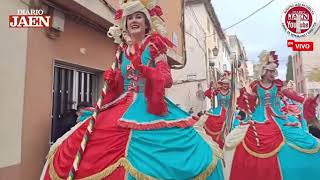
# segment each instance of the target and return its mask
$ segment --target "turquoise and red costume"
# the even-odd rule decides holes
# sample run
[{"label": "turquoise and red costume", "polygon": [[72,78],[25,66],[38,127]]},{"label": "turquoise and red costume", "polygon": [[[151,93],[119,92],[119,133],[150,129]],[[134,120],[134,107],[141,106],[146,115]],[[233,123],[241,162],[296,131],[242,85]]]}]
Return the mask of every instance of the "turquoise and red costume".
[{"label": "turquoise and red costume", "polygon": [[289,115],[290,118],[286,119],[289,121],[284,125],[291,126],[300,127],[307,131],[308,131],[308,127],[307,122],[305,118],[303,118],[303,108],[301,103],[294,102],[293,100],[285,98],[282,97],[285,97],[280,95],[282,101],[281,102],[281,110],[284,114]]},{"label": "turquoise and red costume", "polygon": [[300,180],[302,179],[315,180],[319,179],[320,163],[320,145],[319,140],[300,127],[288,126],[287,122],[300,122],[298,118],[281,110],[280,94],[282,94],[290,99],[304,104],[303,113],[304,118],[309,119],[314,118],[314,109],[305,107],[315,107],[316,103],[313,99],[306,99],[298,95],[291,89],[285,88],[281,80],[274,80],[270,87],[264,87],[260,81],[254,81],[250,86],[252,90],[252,94],[247,93],[246,89],[241,89],[241,94],[237,101],[239,108],[246,112],[252,112],[252,117],[241,122],[239,126],[232,130],[230,134],[226,137],[225,145],[226,149],[225,155],[229,173],[226,178],[230,177],[230,180],[246,180],[250,179],[269,180]]},{"label": "turquoise and red costume", "polygon": [[[166,61],[165,53],[169,44],[168,40],[157,34],[152,34],[145,39],[141,47],[141,56],[129,55],[127,46],[121,46],[117,52],[117,61],[120,69],[105,71],[105,79],[108,83],[108,90],[103,96],[102,106],[98,115],[91,135],[75,175],[75,179],[112,179],[116,180],[127,179],[207,179],[223,180],[221,163],[218,156],[220,149],[216,147],[214,143],[206,141],[200,133],[193,126],[198,120],[181,109],[164,96],[165,88],[169,88],[172,84],[170,69]],[[76,126],[58,141],[51,149],[44,171],[44,179],[66,179],[71,168],[78,149],[81,145],[81,140],[89,123],[88,119]]]},{"label": "turquoise and red costume", "polygon": [[217,107],[213,107],[205,114],[207,115],[207,119],[204,125],[204,129],[205,129],[207,134],[212,138],[212,140],[218,143],[220,148],[222,149],[224,145],[223,138],[223,134],[222,130],[226,120],[227,114],[227,112],[229,108],[230,95],[230,91],[229,91],[225,94],[224,94],[218,89],[213,90],[209,89],[205,92],[205,96],[209,98],[210,99],[214,98],[216,95],[218,103]]}]

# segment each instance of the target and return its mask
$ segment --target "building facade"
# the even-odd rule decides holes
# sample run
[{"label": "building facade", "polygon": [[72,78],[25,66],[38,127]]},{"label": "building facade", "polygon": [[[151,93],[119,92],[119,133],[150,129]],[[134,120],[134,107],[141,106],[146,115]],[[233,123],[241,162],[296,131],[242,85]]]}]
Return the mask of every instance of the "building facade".
[{"label": "building facade", "polygon": [[254,80],[255,80],[254,65],[252,61],[248,61],[246,62],[247,66],[248,72],[249,81],[252,82]]},{"label": "building facade", "polygon": [[174,84],[173,88],[169,89],[167,93],[170,99],[171,99],[187,111],[191,111],[196,113],[207,109],[211,106],[209,100],[206,100],[204,96],[204,92],[208,87],[211,80],[216,80],[223,74],[223,70],[228,68],[229,57],[230,53],[229,48],[226,42],[221,26],[210,1],[206,0],[194,1],[196,0],[187,0],[185,3],[184,17],[185,21],[185,27],[186,59],[186,63],[183,69],[175,71],[173,71]]},{"label": "building facade", "polygon": [[294,82],[295,82],[297,90],[299,93],[308,94],[313,96],[320,93],[320,72],[319,74],[320,64],[319,60],[320,58],[320,26],[318,26],[318,27],[313,33],[313,34],[298,40],[300,41],[307,42],[309,41],[314,42],[314,50],[310,52],[295,52],[292,57],[293,73]]}]

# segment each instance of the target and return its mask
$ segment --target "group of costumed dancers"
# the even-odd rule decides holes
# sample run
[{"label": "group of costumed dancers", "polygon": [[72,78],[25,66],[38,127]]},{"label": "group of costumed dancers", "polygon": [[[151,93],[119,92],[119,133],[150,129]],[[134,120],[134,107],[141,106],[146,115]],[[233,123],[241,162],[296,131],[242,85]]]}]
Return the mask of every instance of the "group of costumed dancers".
[{"label": "group of costumed dancers", "polygon": [[[175,46],[165,37],[166,33],[165,23],[162,18],[162,12],[156,0],[122,0],[120,4],[121,9],[116,12],[115,25],[109,29],[108,36],[114,38],[115,42],[119,44],[116,54],[116,61],[113,68],[107,69],[104,74],[105,84],[92,116],[79,123],[59,139],[51,147],[41,175],[41,179],[49,180],[74,179],[112,179],[116,180],[127,179],[147,180],[152,179],[168,179],[187,180],[191,179],[240,180],[298,180],[302,179],[315,180],[319,178],[320,164],[319,141],[307,131],[307,122],[316,124],[315,110],[320,98],[308,98],[300,96],[289,86],[279,79],[275,79],[278,65],[277,57],[273,51],[262,53],[260,57],[260,79],[242,87],[236,102],[237,112],[233,104],[234,95],[231,80],[235,73],[228,72],[217,82],[212,82],[212,87],[205,92],[206,96],[211,99],[217,98],[217,107],[213,107],[201,118],[191,115],[177,106],[165,96],[165,88],[170,88],[173,83],[170,68],[167,61],[166,51]],[[238,112],[243,115],[237,117]]]}]

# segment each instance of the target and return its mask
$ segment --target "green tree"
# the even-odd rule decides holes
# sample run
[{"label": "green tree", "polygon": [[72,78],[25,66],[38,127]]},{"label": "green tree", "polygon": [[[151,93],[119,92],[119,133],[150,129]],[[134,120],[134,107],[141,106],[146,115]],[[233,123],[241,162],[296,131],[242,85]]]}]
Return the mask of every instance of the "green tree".
[{"label": "green tree", "polygon": [[287,83],[289,80],[293,80],[293,67],[292,60],[292,56],[290,56],[292,55],[288,56],[287,68],[286,79]]}]

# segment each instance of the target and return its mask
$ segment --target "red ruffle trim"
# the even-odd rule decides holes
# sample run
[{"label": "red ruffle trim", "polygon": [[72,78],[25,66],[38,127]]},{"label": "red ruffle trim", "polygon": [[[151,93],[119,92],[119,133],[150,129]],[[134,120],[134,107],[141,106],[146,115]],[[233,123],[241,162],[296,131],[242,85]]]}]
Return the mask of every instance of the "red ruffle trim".
[{"label": "red ruffle trim", "polygon": [[102,105],[99,111],[100,111],[100,112],[105,110],[111,107],[115,106],[124,101],[126,101],[127,95],[128,97],[129,92],[127,93],[126,93],[122,95],[121,95],[116,99],[111,102],[108,103],[103,105],[103,107]]},{"label": "red ruffle trim", "polygon": [[111,102],[117,98],[123,93],[124,87],[124,80],[119,69],[115,69],[117,70],[106,70],[104,74],[104,78],[108,85],[107,92],[102,92],[102,98],[103,96],[102,103],[100,104],[104,105],[107,104]]},{"label": "red ruffle trim", "polygon": [[[76,172],[75,179],[84,178],[100,172],[104,169],[117,162],[121,158],[126,156],[126,147],[128,143],[128,139],[130,134],[130,130],[119,127],[117,124],[120,119],[133,101],[133,93],[128,93],[117,105],[98,114],[94,127],[93,132],[91,135],[80,163],[78,171]],[[77,152],[80,147],[83,135],[86,131],[89,121],[86,121],[65,140],[58,148],[54,156],[53,162],[54,168],[58,176],[65,178],[67,177]],[[108,176],[102,179],[118,179],[125,176],[124,168],[119,167]],[[52,179],[49,174],[48,169],[45,178],[46,179]]]},{"label": "red ruffle trim", "polygon": [[277,90],[280,91],[281,91],[282,86],[283,88],[284,82],[283,81],[279,79],[275,79],[273,83],[277,86]]},{"label": "red ruffle trim", "polygon": [[211,89],[207,89],[204,94],[204,95],[210,99],[212,98],[212,96]]},{"label": "red ruffle trim", "polygon": [[305,99],[304,97],[299,95],[297,92],[292,89],[285,89],[282,91],[285,96],[291,99],[300,103],[303,103]]},{"label": "red ruffle trim", "polygon": [[207,113],[208,117],[205,123],[204,128],[206,132],[212,139],[214,141],[218,143],[220,148],[222,149],[224,145],[223,139],[222,138],[223,132],[221,132],[223,128],[224,123],[226,119],[226,110],[227,109],[223,108],[220,116],[216,116],[208,114]]},{"label": "red ruffle trim", "polygon": [[[246,89],[245,88],[241,88],[240,91],[240,95],[237,99],[237,107],[241,110],[248,112],[250,110],[248,109],[249,107],[251,112],[253,112],[255,110],[256,102],[257,98],[256,95],[248,94]],[[259,82],[257,79],[250,84],[250,87],[253,93],[257,94],[257,87],[259,83]],[[247,100],[249,104],[246,103],[246,99]]]},{"label": "red ruffle trim", "polygon": [[259,81],[257,80],[253,81],[250,85],[250,89],[251,87],[252,92],[257,93],[257,86]]},{"label": "red ruffle trim", "polygon": [[210,99],[217,95],[220,91],[219,89],[212,90],[214,91],[212,92],[211,88],[207,89],[205,92],[205,96],[209,98]]},{"label": "red ruffle trim", "polygon": [[151,42],[153,46],[150,46],[151,49],[150,50],[151,56],[153,59],[159,55],[160,54],[165,54],[168,48],[173,48],[174,46],[174,45],[168,38],[164,37],[157,33],[152,33],[144,42],[142,46],[141,45],[141,49],[145,49]]},{"label": "red ruffle trim", "polygon": [[[245,89],[246,88],[241,88],[240,91],[240,95],[237,99],[237,107],[241,110],[248,112],[250,110],[248,109],[249,107],[251,112],[253,112],[255,109],[257,98],[257,96],[255,95],[248,94]],[[249,104],[246,103],[248,102]]]},{"label": "red ruffle trim", "polygon": [[315,117],[316,119],[316,106],[317,108],[316,98],[312,99],[314,98],[309,98],[304,102],[303,107],[303,113],[304,117],[307,121],[308,122],[310,123]]},{"label": "red ruffle trim", "polygon": [[192,126],[196,123],[198,119],[195,117],[190,117],[190,118],[177,121],[173,122],[162,120],[157,122],[142,124],[143,123],[130,122],[123,119],[120,119],[118,123],[119,126],[124,128],[128,128],[136,130],[150,130],[155,129],[168,128],[175,127],[184,128]]},{"label": "red ruffle trim", "polygon": [[[137,68],[140,72],[145,79],[146,77],[145,90],[145,96],[147,100],[147,104],[148,108],[147,111],[155,115],[162,116],[166,115],[168,113],[168,109],[164,99],[165,92],[165,88],[169,88],[172,86],[173,82],[171,75],[170,66],[164,61],[160,60],[160,61],[156,63],[156,67],[150,67],[140,64]],[[165,54],[168,48],[172,48],[174,45],[167,38],[160,35],[156,33],[153,33],[147,38],[140,49],[144,49],[148,46],[150,46],[150,53],[153,62],[155,58],[162,54]]]}]

